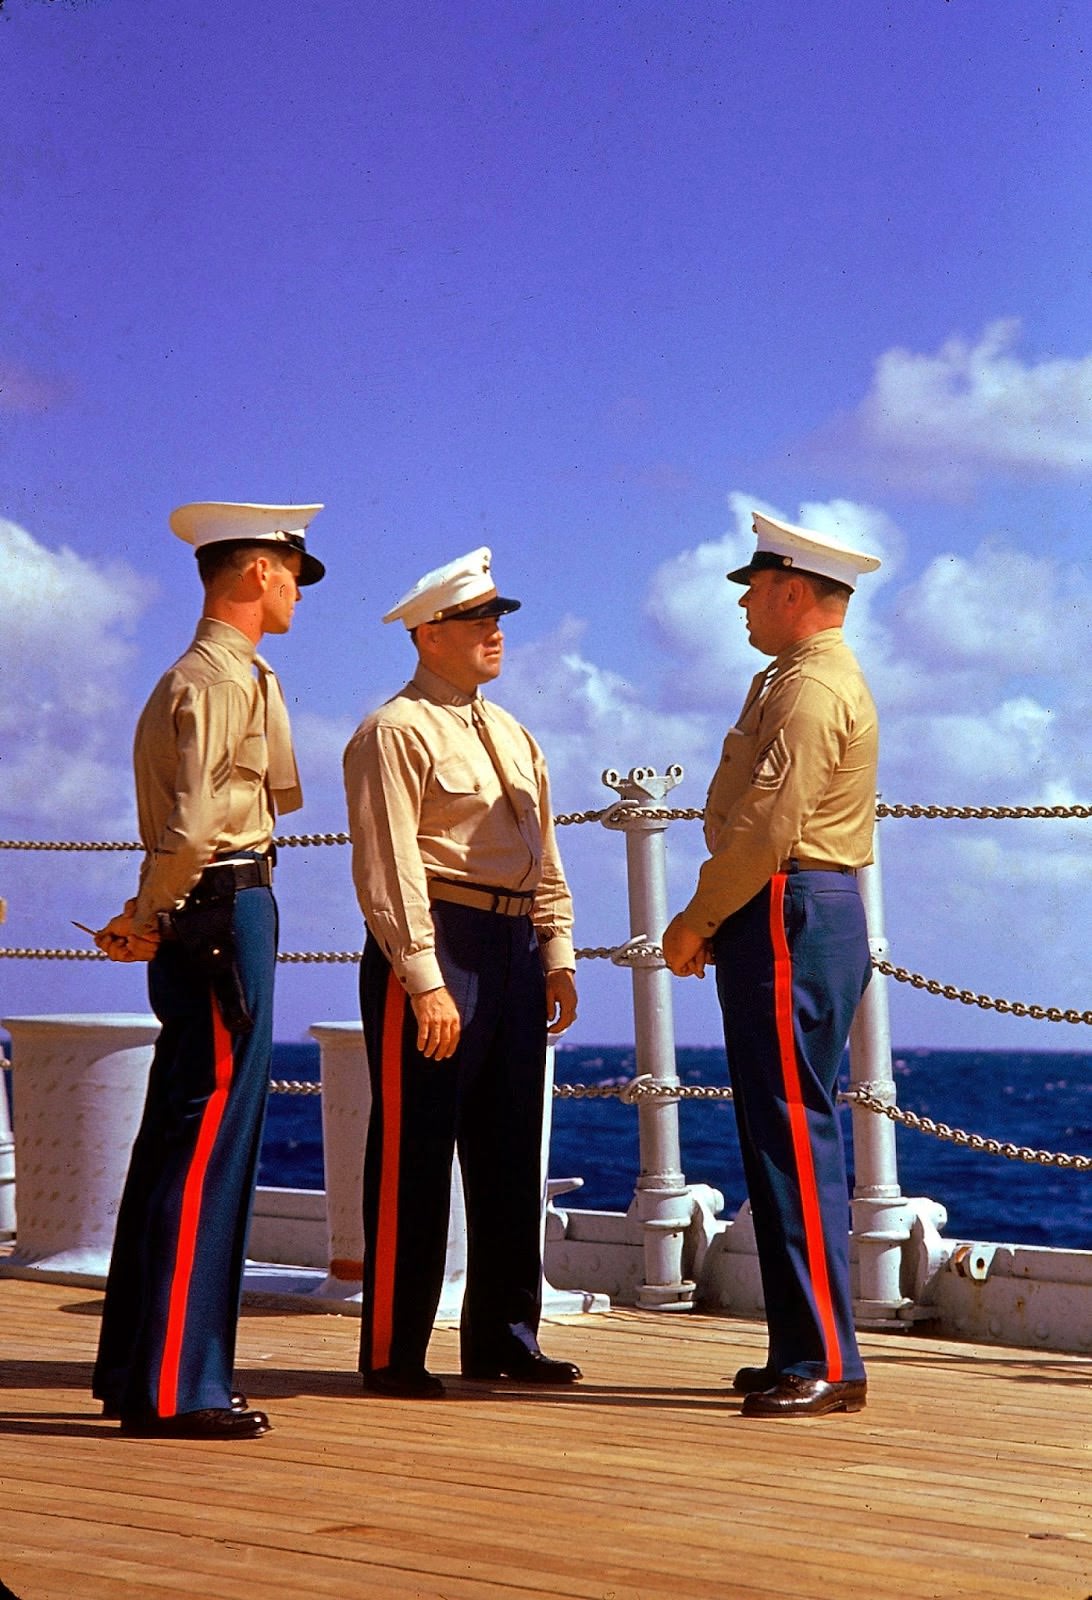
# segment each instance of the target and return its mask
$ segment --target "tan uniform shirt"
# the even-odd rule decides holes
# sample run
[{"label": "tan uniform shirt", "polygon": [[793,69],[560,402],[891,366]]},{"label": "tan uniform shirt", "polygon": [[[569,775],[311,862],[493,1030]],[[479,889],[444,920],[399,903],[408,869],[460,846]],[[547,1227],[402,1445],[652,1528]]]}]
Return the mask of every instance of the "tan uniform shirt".
[{"label": "tan uniform shirt", "polygon": [[729,731],[706,801],[705,834],[711,857],[702,867],[696,892],[681,916],[691,929],[708,937],[723,920],[754,897],[789,858],[858,868],[871,862],[878,748],[877,710],[854,655],[844,643],[841,628],[824,630],[786,650],[753,680],[737,725]]},{"label": "tan uniform shirt", "polygon": [[[507,711],[465,693],[421,665],[409,685],[362,722],[345,750],[344,769],[355,889],[367,923],[408,993],[416,995],[442,986],[427,884],[432,877],[533,894],[532,917],[546,971],[573,967],[572,906],[554,836],[545,758],[532,737]],[[484,717],[504,781],[474,724],[474,714]]]},{"label": "tan uniform shirt", "polygon": [[[213,857],[237,850],[266,850],[271,842],[275,811],[295,810],[302,800],[297,784],[273,795],[267,778],[271,754],[266,734],[266,693],[255,675],[256,649],[249,639],[229,624],[203,617],[190,647],[158,682],[139,719],[133,744],[139,829],[145,852],[134,916],[136,928],[154,926],[156,913],[179,906]],[[278,766],[296,774],[286,719],[269,733],[281,747],[274,750]]]}]

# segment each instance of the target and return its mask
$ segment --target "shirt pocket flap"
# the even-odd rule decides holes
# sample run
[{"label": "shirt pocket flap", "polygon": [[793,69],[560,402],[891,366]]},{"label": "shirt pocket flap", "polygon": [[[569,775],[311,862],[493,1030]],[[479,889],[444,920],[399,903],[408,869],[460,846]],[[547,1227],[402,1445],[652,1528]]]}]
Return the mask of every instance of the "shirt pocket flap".
[{"label": "shirt pocket flap", "polygon": [[235,758],[235,768],[253,774],[260,778],[265,776],[267,768],[267,747],[264,732],[246,734],[238,745]]},{"label": "shirt pocket flap", "polygon": [[434,777],[437,785],[447,793],[453,795],[466,795],[480,792],[481,782],[468,763],[457,759],[445,758],[443,762],[436,765],[434,769]]}]

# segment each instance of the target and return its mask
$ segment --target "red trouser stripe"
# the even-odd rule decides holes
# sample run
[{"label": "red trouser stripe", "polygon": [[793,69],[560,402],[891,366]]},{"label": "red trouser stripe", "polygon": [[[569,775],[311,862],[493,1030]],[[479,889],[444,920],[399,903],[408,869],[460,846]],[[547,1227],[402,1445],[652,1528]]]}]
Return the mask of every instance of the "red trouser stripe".
[{"label": "red trouser stripe", "polygon": [[393,1332],[393,1310],[398,1229],[398,1209],[402,1107],[402,1038],[406,1003],[405,994],[392,972],[389,977],[384,1009],[381,1049],[381,1073],[383,1129],[375,1251],[371,1354],[372,1370],[389,1366]]},{"label": "red trouser stripe", "polygon": [[775,1022],[804,1227],[806,1254],[811,1284],[826,1347],[827,1381],[838,1382],[842,1379],[843,1359],[832,1302],[826,1256],[825,1237],[795,1046],[792,988],[793,982],[792,959],[785,931],[783,906],[786,877],[777,873],[770,882],[770,930],[774,956],[774,1002]]},{"label": "red trouser stripe", "polygon": [[232,1078],[234,1064],[231,1033],[225,1028],[216,998],[211,996],[214,1070],[214,1089],[203,1111],[194,1150],[184,1183],[177,1244],[171,1280],[166,1331],[158,1385],[158,1414],[163,1417],[176,1415],[180,1364],[205,1181],[212,1152],[223,1117]]}]

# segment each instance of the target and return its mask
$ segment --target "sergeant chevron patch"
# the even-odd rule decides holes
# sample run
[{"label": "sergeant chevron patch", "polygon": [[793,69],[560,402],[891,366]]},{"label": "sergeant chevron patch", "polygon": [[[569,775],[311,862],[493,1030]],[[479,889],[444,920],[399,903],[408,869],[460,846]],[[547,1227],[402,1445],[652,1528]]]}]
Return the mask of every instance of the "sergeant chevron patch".
[{"label": "sergeant chevron patch", "polygon": [[751,785],[760,789],[772,790],[780,787],[791,766],[791,755],[782,730],[773,738],[758,755],[751,776]]}]

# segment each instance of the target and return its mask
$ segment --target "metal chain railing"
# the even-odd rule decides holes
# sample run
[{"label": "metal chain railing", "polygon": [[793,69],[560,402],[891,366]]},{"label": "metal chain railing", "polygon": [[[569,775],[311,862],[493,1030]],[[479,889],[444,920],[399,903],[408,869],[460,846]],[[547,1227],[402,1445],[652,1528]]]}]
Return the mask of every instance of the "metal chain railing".
[{"label": "metal chain railing", "polygon": [[[878,802],[876,809],[877,817],[954,820],[1036,820],[1057,819],[1084,820],[1092,818],[1092,806],[1077,804],[1066,806],[951,806]],[[119,852],[142,850],[142,845],[135,841],[92,841],[0,840],[0,850],[34,851]],[[344,845],[351,841],[346,831],[277,836],[274,843],[280,848]],[[641,807],[641,816],[650,820],[701,820],[705,814],[702,808]],[[600,821],[619,807],[616,802],[606,807],[556,815],[553,820],[556,827]]]},{"label": "metal chain railing", "polygon": [[1074,1008],[1045,1007],[991,996],[940,982],[882,960],[873,959],[874,969],[914,988],[941,997],[985,1010],[994,1010],[1002,1014],[1048,1021],[1092,1025],[1092,1009],[1081,1011]]},{"label": "metal chain railing", "polygon": [[[873,958],[873,970],[936,996],[1007,1015],[1041,1021],[1092,1025],[1092,1010],[1046,1006],[998,997],[943,983],[889,962]],[[578,960],[605,959],[624,966],[663,958],[659,945],[651,941],[631,940],[621,946],[578,947],[574,953]],[[81,961],[103,961],[108,958],[100,951],[63,948],[0,947],[0,959],[27,959]],[[363,954],[359,951],[319,951],[279,952],[277,959],[281,964],[357,964]]]},{"label": "metal chain railing", "polygon": [[[840,1093],[839,1101],[857,1106],[907,1128],[979,1153],[1039,1165],[1080,1172],[1092,1171],[1092,1157],[1039,1149],[974,1133],[888,1103],[864,1087]],[[648,1076],[642,1076],[620,1083],[588,1084],[581,1083],[554,1084],[553,1098],[561,1100],[617,1099],[625,1104],[635,1105],[643,1099],[662,1099],[719,1102],[731,1102],[734,1094],[728,1085],[672,1084],[654,1081]],[[322,1083],[297,1080],[271,1080],[269,1088],[271,1094],[322,1095]]]},{"label": "metal chain railing", "polygon": [[968,1132],[886,1102],[862,1088],[848,1093],[841,1098],[855,1102],[865,1109],[915,1131],[926,1133],[941,1140],[982,1153],[1001,1156],[1007,1159],[1083,1172],[1092,1170],[1092,1157],[1041,1150]]}]

